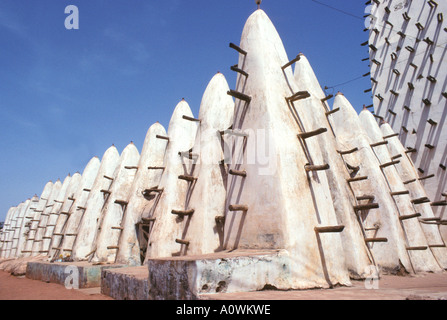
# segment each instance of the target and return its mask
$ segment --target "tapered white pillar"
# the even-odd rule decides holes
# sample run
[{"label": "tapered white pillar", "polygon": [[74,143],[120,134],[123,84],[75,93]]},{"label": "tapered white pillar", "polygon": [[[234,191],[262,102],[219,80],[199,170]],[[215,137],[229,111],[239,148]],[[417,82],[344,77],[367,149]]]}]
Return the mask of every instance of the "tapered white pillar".
[{"label": "tapered white pillar", "polygon": [[36,256],[41,254],[43,242],[43,238],[48,220],[50,214],[54,205],[62,185],[61,181],[58,179],[53,185],[52,189],[47,202],[42,212],[38,223],[32,248],[32,256]]},{"label": "tapered white pillar", "polygon": [[302,101],[286,99],[292,96],[300,95],[290,68],[282,69],[289,61],[281,40],[271,21],[262,10],[258,10],[247,19],[241,38],[238,68],[242,69],[248,76],[242,74],[238,76],[236,91],[244,95],[236,95],[236,109],[233,128],[249,134],[245,141],[235,142],[230,169],[247,172],[245,177],[236,175],[229,178],[228,183],[224,246],[227,250],[240,249],[284,249],[291,261],[287,267],[290,272],[289,283],[274,283],[280,288],[304,288],[323,287],[350,283],[340,235],[343,230],[336,217],[325,173],[310,169],[309,165],[324,165],[320,147],[314,138],[316,134],[326,134],[320,127],[306,121],[303,116],[297,114],[295,107],[300,108]]},{"label": "tapered white pillar", "polygon": [[89,258],[88,254],[93,251],[95,236],[101,216],[101,212],[110,194],[110,189],[113,182],[113,175],[118,164],[119,163],[120,155],[115,146],[112,146],[106,150],[101,160],[101,164],[94,182],[89,194],[85,207],[84,213],[75,231],[76,236],[72,250],[72,258],[75,260],[86,260]]},{"label": "tapered white pillar", "polygon": [[192,160],[193,156],[190,152],[193,146],[197,130],[197,124],[191,121],[185,120],[183,116],[194,118],[187,101],[183,100],[177,104],[171,118],[168,129],[168,137],[169,141],[166,151],[163,163],[165,169],[158,188],[162,191],[160,199],[153,204],[149,217],[155,219],[149,238],[146,259],[162,257],[169,257],[180,254],[180,247],[176,240],[181,238],[181,233],[183,218],[173,212],[185,210],[189,210],[189,208],[185,208],[187,193],[195,178],[187,169]]},{"label": "tapered white pillar", "polygon": [[[401,179],[407,183],[405,185],[409,192],[412,199],[428,198],[426,191],[419,179],[419,175],[409,155],[397,136],[388,123],[384,123],[380,127],[383,135],[388,142],[387,146],[392,157],[399,160],[399,163],[395,165]],[[441,219],[435,215],[430,202],[425,202],[417,205],[417,210],[420,215],[418,215],[413,218],[419,221],[426,237],[429,248],[435,256],[439,264],[445,269],[447,268],[447,249],[445,245],[447,239],[443,239],[441,236],[438,223]]]},{"label": "tapered white pillar", "polygon": [[224,146],[223,141],[228,141],[232,134],[231,130],[227,130],[232,124],[234,109],[234,101],[227,93],[230,89],[223,74],[217,73],[210,81],[203,95],[198,118],[200,122],[192,153],[197,156],[196,163],[191,164],[190,171],[197,179],[193,185],[187,207],[195,211],[192,214],[183,218],[182,232],[179,239],[187,242],[178,244],[178,248],[186,255],[197,255],[213,253],[222,250],[223,244],[223,218],[225,213],[226,189],[228,176],[227,167],[225,163]]},{"label": "tapered white pillar", "polygon": [[[413,270],[406,247],[405,235],[400,224],[398,210],[390,193],[391,191],[381,171],[379,162],[375,155],[371,146],[372,142],[362,126],[357,113],[344,95],[339,93],[335,97],[333,109],[340,109],[332,117],[340,151],[357,150],[344,155],[345,162],[352,168],[358,168],[358,170],[353,170],[350,184],[357,197],[362,198],[357,214],[362,222],[368,241],[376,262],[386,272],[399,273],[413,272]],[[367,205],[373,205],[378,203],[378,208],[368,208]]]},{"label": "tapered white pillar", "polygon": [[337,142],[331,124],[332,113],[327,103],[330,97],[324,93],[308,60],[304,55],[300,54],[299,59],[295,64],[294,75],[296,85],[299,91],[306,91],[310,93],[310,97],[297,104],[297,111],[307,122],[311,124],[311,128],[321,127],[327,129],[327,134],[319,135],[313,138],[320,146],[322,155],[323,162],[329,165],[329,169],[325,171],[326,173],[334,207],[339,223],[346,227],[341,234],[346,259],[346,263],[352,278],[363,278],[369,275],[370,265],[374,265],[374,260],[364,240],[364,235],[356,213],[354,209],[356,202],[355,196],[347,181],[350,177],[347,169],[337,147]]},{"label": "tapered white pillar", "polygon": [[400,159],[393,160],[387,148],[388,140],[384,139],[380,128],[371,112],[366,109],[359,114],[359,119],[370,139],[373,143],[386,142],[386,144],[379,145],[373,148],[374,153],[381,165],[381,169],[389,187],[393,200],[396,205],[401,223],[407,242],[407,248],[413,267],[416,272],[440,272],[441,269],[428,246],[427,240],[419,222],[417,219],[404,219],[403,217],[418,213],[418,204],[413,204],[410,194],[403,193],[408,191],[404,183],[398,173],[396,166]]},{"label": "tapered white pillar", "polygon": [[32,251],[33,245],[37,231],[37,227],[40,221],[41,213],[43,213],[49,197],[50,197],[52,188],[53,188],[53,184],[50,180],[45,186],[39,199],[34,208],[34,213],[32,213],[33,218],[30,220],[31,224],[30,225],[26,243],[25,248],[26,249],[21,252],[25,253],[25,256],[28,257],[32,255]]},{"label": "tapered white pillar", "polygon": [[48,256],[50,260],[54,258],[55,259],[62,257],[62,254],[59,249],[63,234],[63,229],[68,217],[67,215],[74,203],[74,196],[80,184],[82,179],[82,175],[80,173],[76,172],[71,178],[65,195],[61,206],[58,211],[54,211],[56,220],[54,227],[49,229],[51,239],[50,243],[48,247]]},{"label": "tapered white pillar", "polygon": [[102,210],[100,221],[98,225],[97,236],[95,240],[95,248],[91,261],[96,262],[115,262],[116,255],[118,248],[118,243],[122,229],[121,222],[126,213],[130,189],[137,171],[137,167],[140,155],[134,144],[130,143],[122,152],[120,158],[113,175],[113,182],[110,189],[110,194]]},{"label": "tapered white pillar", "polygon": [[126,209],[126,214],[122,223],[122,228],[116,262],[131,265],[141,265],[144,260],[145,252],[143,248],[146,244],[147,238],[146,232],[146,228],[150,229],[152,222],[148,222],[143,225],[143,218],[146,218],[152,206],[159,198],[160,193],[157,190],[164,170],[163,161],[168,141],[157,137],[167,137],[166,131],[160,123],[154,123],[148,130],[143,145],[135,178],[129,192],[129,202]]},{"label": "tapered white pillar", "polygon": [[49,252],[49,248],[56,223],[58,216],[64,202],[67,197],[67,192],[70,185],[71,179],[71,175],[68,175],[64,180],[56,197],[53,202],[53,204],[50,208],[49,214],[47,218],[48,219],[45,227],[42,239],[42,245],[39,253],[47,256]]}]

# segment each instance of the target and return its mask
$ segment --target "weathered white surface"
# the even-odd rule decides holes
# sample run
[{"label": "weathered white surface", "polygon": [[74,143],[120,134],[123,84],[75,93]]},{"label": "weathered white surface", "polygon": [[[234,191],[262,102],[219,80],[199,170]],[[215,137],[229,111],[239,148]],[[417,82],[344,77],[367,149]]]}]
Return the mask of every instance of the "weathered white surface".
[{"label": "weathered white surface", "polygon": [[150,200],[144,197],[143,193],[146,189],[157,188],[159,184],[164,170],[158,169],[148,169],[148,167],[163,167],[163,160],[167,145],[167,141],[156,137],[157,135],[162,136],[167,136],[166,131],[160,123],[154,123],[148,130],[143,145],[138,165],[138,170],[129,193],[129,203],[126,209],[126,214],[122,223],[123,228],[119,245],[116,262],[129,265],[141,265],[142,262],[136,224],[140,221],[142,217],[146,217],[149,213],[149,211],[153,204],[158,198],[157,193],[153,194],[154,198]]},{"label": "weathered white surface", "polygon": [[64,235],[60,246],[63,253],[67,252],[71,257],[73,243],[76,236],[77,228],[85,210],[85,206],[91,189],[96,178],[100,167],[100,159],[97,157],[93,157],[89,162],[83,172],[81,181],[74,195],[74,202],[69,212],[68,219],[63,229]]},{"label": "weathered white surface", "polygon": [[363,278],[369,274],[369,266],[374,263],[370,257],[371,253],[365,243],[361,227],[353,207],[355,203],[355,197],[347,182],[350,177],[342,158],[337,151],[337,142],[330,123],[325,113],[330,110],[327,104],[321,101],[326,97],[308,60],[304,55],[300,55],[300,59],[295,65],[294,76],[297,87],[299,91],[308,91],[312,96],[305,100],[300,104],[295,104],[298,108],[297,110],[311,126],[310,128],[324,127],[328,130],[326,134],[319,135],[313,138],[320,146],[323,159],[330,167],[326,172],[333,203],[339,224],[346,226],[341,235],[346,259],[346,263],[352,277],[357,278]]},{"label": "weathered white surface", "polygon": [[[392,156],[403,155],[399,158],[400,162],[395,166],[398,172],[403,181],[415,181],[406,185],[406,187],[410,192],[411,197],[415,199],[427,197],[426,191],[419,180],[417,180],[418,176],[419,176],[413,163],[406,153],[406,150],[400,141],[398,137],[390,137],[392,138],[387,138],[389,151]],[[443,268],[447,267],[447,247],[439,247],[439,245],[445,245],[445,238],[443,242],[440,231],[435,221],[425,223],[421,223],[421,226],[425,234],[429,246],[437,246],[435,247],[430,247],[438,262]],[[417,210],[421,215],[421,219],[432,219],[436,217],[429,202],[417,205]],[[380,128],[384,137],[392,135],[395,133],[388,123],[383,123]]]},{"label": "weathered white surface", "polygon": [[64,180],[56,197],[53,204],[50,208],[47,222],[44,231],[42,245],[40,250],[42,254],[47,255],[49,251],[49,248],[58,216],[64,202],[67,197],[67,193],[70,183],[71,179],[71,175],[68,175]]},{"label": "weathered white surface", "polygon": [[9,231],[9,229],[13,215],[17,208],[15,205],[8,210],[5,220],[1,236],[2,245],[1,248],[1,252],[0,256],[1,258],[5,258],[6,257],[7,243],[7,239]]},{"label": "weathered white surface", "polygon": [[37,230],[38,225],[40,220],[41,214],[44,210],[49,197],[50,197],[52,188],[53,188],[53,184],[50,180],[45,186],[39,199],[39,202],[37,202],[34,210],[33,217],[31,220],[31,223],[24,252],[26,257],[32,256],[32,250],[33,244]]},{"label": "weathered white surface", "polygon": [[[258,10],[249,17],[243,31],[240,47],[248,52],[247,56],[240,55],[238,66],[250,75],[247,79],[239,75],[236,90],[252,97],[251,103],[246,106],[244,101],[237,101],[233,128],[250,134],[244,150],[243,144],[235,144],[230,168],[246,171],[248,177],[233,176],[228,179],[227,205],[248,205],[248,212],[226,210],[224,245],[226,249],[286,249],[290,257],[290,268],[293,274],[290,288],[328,287],[332,284],[350,284],[340,234],[336,233],[317,234],[313,228],[320,226],[333,226],[338,224],[329,191],[325,174],[320,172],[306,173],[305,166],[308,162],[300,140],[297,136],[301,131],[285,98],[299,91],[294,82],[290,67],[283,71],[281,67],[289,61],[281,40],[271,21],[262,10]],[[321,164],[323,160],[319,146],[313,138],[309,138],[307,146],[310,154],[317,164]],[[312,123],[304,123],[305,130],[311,131],[316,129]]]},{"label": "weathered white surface", "polygon": [[134,144],[130,143],[123,151],[120,158],[113,175],[113,182],[110,188],[110,194],[101,212],[101,220],[98,226],[98,234],[95,243],[95,252],[90,261],[97,262],[115,262],[117,249],[109,247],[118,245],[121,230],[113,228],[121,228],[121,222],[126,209],[126,205],[121,205],[115,201],[127,201],[129,192],[137,171],[135,168],[138,164],[140,155]]},{"label": "weathered white surface", "polygon": [[352,177],[368,176],[367,180],[352,182],[351,185],[357,197],[364,195],[371,195],[375,197],[374,202],[379,204],[379,209],[364,210],[359,214],[365,229],[378,227],[378,229],[365,232],[368,238],[388,238],[387,243],[375,243],[369,244],[376,263],[386,271],[393,272],[413,272],[406,248],[405,237],[399,221],[397,208],[391,196],[389,187],[380,169],[380,164],[371,147],[372,142],[361,125],[358,115],[347,99],[341,94],[336,94],[333,109],[339,108],[341,110],[332,115],[339,149],[343,151],[358,148],[358,151],[344,156],[345,161],[352,166],[361,169]]},{"label": "weathered white surface", "polygon": [[12,216],[7,230],[6,243],[5,258],[13,258],[12,254],[13,242],[14,235],[16,230],[16,226],[18,225],[18,217],[24,206],[24,204],[22,201],[17,207],[12,214]]},{"label": "weathered white surface", "polygon": [[[417,219],[407,219],[400,222],[403,229],[408,247],[426,247],[428,250],[409,250],[410,259],[413,267],[416,272],[440,272],[441,269],[428,246],[427,240],[423,231]],[[375,120],[371,112],[364,110],[359,115],[360,122],[373,143],[384,141],[382,133],[379,126]],[[391,192],[408,191],[397,171],[395,164],[381,169]],[[399,216],[411,215],[418,213],[418,209],[419,205],[412,205],[411,200],[413,199],[407,194],[392,196],[397,208]],[[374,153],[381,164],[386,164],[392,162],[391,156],[386,145],[381,145],[373,148]]]},{"label": "weathered white surface", "polygon": [[55,254],[59,255],[59,251],[54,248],[59,247],[62,238],[61,234],[64,226],[67,220],[67,214],[60,214],[63,212],[69,212],[74,202],[74,195],[79,186],[82,179],[82,175],[77,172],[71,177],[62,205],[57,213],[56,217],[56,221],[55,225],[52,230],[50,229],[52,238],[48,248],[49,252],[48,255],[51,260]]},{"label": "weathered white surface", "polygon": [[113,180],[111,179],[118,164],[120,156],[118,151],[115,146],[112,146],[106,150],[101,160],[101,164],[87,200],[85,207],[86,209],[84,213],[77,229],[75,232],[77,235],[73,245],[72,258],[75,260],[83,260],[87,259],[86,255],[92,251],[96,232],[102,209],[109,195],[106,191],[110,189]]},{"label": "weathered white surface", "polygon": [[30,199],[30,201],[24,214],[24,218],[22,222],[19,240],[18,243],[16,252],[16,256],[19,258],[24,257],[25,253],[21,252],[26,249],[25,248],[29,232],[29,228],[31,224],[31,221],[30,221],[33,217],[35,207],[39,200],[39,196],[35,195]]},{"label": "weathered white surface", "polygon": [[[219,73],[212,78],[206,89],[202,98],[199,114],[200,123],[193,150],[193,154],[199,155],[196,164],[191,164],[190,171],[198,179],[194,185],[189,199],[187,207],[194,209],[192,216],[184,218],[180,239],[189,240],[189,246],[182,246],[186,255],[194,255],[212,253],[222,249],[223,235],[223,223],[216,223],[216,218],[224,216],[225,210],[227,174],[225,167],[221,162],[224,158],[224,151],[222,147],[222,139],[219,132],[228,129],[232,124],[234,109],[234,100],[227,94],[229,87],[223,74]],[[179,249],[181,245],[177,244]]]},{"label": "weathered white surface", "polygon": [[180,245],[174,241],[180,238],[181,234],[182,221],[176,216],[171,213],[172,210],[185,210],[187,192],[190,186],[190,182],[179,179],[180,175],[188,175],[187,168],[190,166],[184,166],[192,161],[180,156],[178,152],[186,152],[192,149],[197,130],[197,124],[182,118],[183,116],[194,117],[187,102],[183,100],[177,104],[177,105],[171,117],[168,129],[169,142],[167,146],[164,161],[163,160],[165,169],[159,185],[159,188],[164,190],[158,202],[155,202],[149,216],[155,219],[149,239],[146,255],[146,260],[155,257],[169,257],[180,252]]},{"label": "weathered white surface", "polygon": [[[416,152],[409,154],[417,169],[423,170],[420,176],[435,174],[434,178],[424,180],[423,184],[429,197],[432,201],[446,200],[442,194],[447,191],[446,155],[447,141],[447,127],[446,123],[447,109],[447,87],[447,58],[446,51],[447,35],[445,31],[447,12],[447,1],[434,1],[436,6],[430,5],[431,1],[398,1],[384,0],[379,3],[373,2],[372,12],[377,18],[377,25],[373,25],[379,32],[370,32],[369,44],[376,47],[377,51],[370,50],[370,60],[376,59],[380,64],[371,63],[371,77],[376,80],[378,84],[372,83],[372,92],[374,96],[374,109],[376,114],[384,118],[396,132],[400,134],[400,140],[405,147],[415,148]],[[432,208],[437,216],[444,215],[443,219],[447,218],[447,206]],[[406,12],[411,19],[406,21],[402,15]],[[422,101],[427,98],[431,104],[427,105]],[[390,14],[385,11],[386,5],[390,8]],[[412,83],[415,89],[410,89],[408,83]],[[433,145],[433,149],[426,148],[427,144]],[[378,95],[382,96],[384,101],[379,101]],[[414,51],[409,51],[406,47],[411,47]],[[395,91],[398,95],[392,94],[391,90]],[[433,121],[437,124],[430,124],[429,120]],[[440,14],[443,21],[438,21]],[[430,82],[430,76],[435,79]]]},{"label": "weathered white surface", "polygon": [[54,200],[56,200],[62,186],[62,182],[58,179],[53,185],[51,193],[40,217],[37,227],[33,244],[32,251],[32,256],[36,256],[42,253],[42,252],[43,238],[48,220],[50,214],[55,203]]},{"label": "weathered white surface", "polygon": [[21,244],[24,242],[20,239],[24,239],[23,231],[26,219],[25,218],[26,213],[27,215],[27,211],[31,204],[31,199],[27,199],[23,204],[23,205],[18,215],[13,237],[12,250],[10,256],[11,257],[18,257],[21,251]]}]

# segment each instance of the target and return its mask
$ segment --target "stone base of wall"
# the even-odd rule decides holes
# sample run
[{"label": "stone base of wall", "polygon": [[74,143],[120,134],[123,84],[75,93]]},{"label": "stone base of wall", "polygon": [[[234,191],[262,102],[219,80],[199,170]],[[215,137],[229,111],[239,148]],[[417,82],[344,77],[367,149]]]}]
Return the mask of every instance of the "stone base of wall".
[{"label": "stone base of wall", "polygon": [[30,279],[59,284],[72,288],[78,288],[80,289],[85,288],[100,287],[101,283],[101,271],[105,269],[114,268],[120,268],[124,265],[93,265],[87,262],[60,262],[56,263],[44,262],[27,262],[26,277]]},{"label": "stone base of wall", "polygon": [[178,257],[158,259],[151,259],[147,261],[149,294],[149,300],[198,300],[202,294],[246,292],[268,289],[278,289],[285,290],[291,287],[291,279],[290,264],[287,255],[283,255],[280,250],[265,250],[261,251],[252,250],[244,251],[220,253],[194,257]]},{"label": "stone base of wall", "polygon": [[140,266],[138,267],[128,267],[116,269],[106,269],[102,271],[101,292],[102,294],[107,295],[117,300],[149,300],[148,291],[148,270],[147,266]]}]

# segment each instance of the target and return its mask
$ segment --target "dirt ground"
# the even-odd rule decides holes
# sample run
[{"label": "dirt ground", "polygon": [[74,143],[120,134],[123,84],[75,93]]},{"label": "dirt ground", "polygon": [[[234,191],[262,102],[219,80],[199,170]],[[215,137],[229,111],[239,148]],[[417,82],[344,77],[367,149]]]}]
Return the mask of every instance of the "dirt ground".
[{"label": "dirt ground", "polygon": [[114,300],[107,296],[100,294],[99,288],[75,290],[67,290],[64,286],[57,284],[28,279],[24,276],[16,277],[7,272],[0,271],[0,300]]},{"label": "dirt ground", "polygon": [[[384,276],[375,283],[369,283],[370,287],[376,284],[374,288],[368,289],[364,281],[354,281],[352,287],[340,287],[332,289],[320,290],[285,291],[266,291],[246,293],[228,294],[222,293],[202,296],[202,300],[447,300],[447,272],[440,274],[427,274],[407,277],[393,276]],[[112,298],[101,294],[99,288],[72,290],[67,289],[62,285],[29,279],[24,276],[16,277],[5,271],[0,271],[0,300],[113,300]]]}]

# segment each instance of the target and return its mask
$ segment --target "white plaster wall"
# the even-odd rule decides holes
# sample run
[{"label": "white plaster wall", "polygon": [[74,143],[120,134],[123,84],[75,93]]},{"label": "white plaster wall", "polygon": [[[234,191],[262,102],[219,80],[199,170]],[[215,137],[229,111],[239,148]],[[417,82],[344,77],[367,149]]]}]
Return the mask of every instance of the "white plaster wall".
[{"label": "white plaster wall", "polygon": [[[236,176],[230,177],[227,195],[227,205],[248,205],[248,211],[229,211],[227,206],[224,245],[227,250],[238,248],[243,249],[286,249],[290,256],[293,284],[293,288],[322,287],[337,283],[345,284],[349,283],[348,273],[345,263],[340,234],[316,234],[314,228],[318,226],[333,226],[337,223],[325,173],[313,173],[307,174],[304,168],[308,162],[297,134],[301,131],[287,102],[286,98],[298,91],[290,67],[284,71],[280,68],[289,61],[280,37],[267,15],[261,10],[257,10],[247,20],[241,38],[240,47],[247,52],[246,56],[240,54],[238,66],[250,75],[247,79],[239,75],[236,90],[251,97],[251,103],[247,107],[244,101],[237,101],[233,128],[249,133],[245,150],[243,144],[235,144],[231,167],[248,172],[246,179]],[[321,151],[317,143],[309,137],[307,146],[312,157],[320,164],[322,160]],[[304,123],[304,130],[310,131],[318,129],[311,123]]]},{"label": "white plaster wall", "polygon": [[163,167],[163,161],[167,145],[167,141],[162,139],[158,139],[157,135],[162,136],[166,136],[166,129],[159,123],[154,123],[148,130],[143,145],[140,158],[138,164],[138,170],[131,188],[128,195],[129,203],[126,210],[126,214],[122,222],[123,227],[116,259],[116,263],[121,263],[129,265],[141,265],[140,246],[136,230],[137,228],[136,224],[147,214],[154,202],[158,198],[157,194],[153,194],[155,197],[151,200],[146,199],[142,194],[146,189],[157,188],[159,184],[164,170],[158,169],[149,169],[149,167]]},{"label": "white plaster wall", "polygon": [[360,167],[354,177],[365,176],[369,179],[350,183],[357,196],[369,195],[374,196],[374,202],[379,204],[379,209],[372,209],[359,213],[365,229],[369,228],[378,227],[378,231],[367,231],[367,238],[388,238],[387,242],[370,244],[376,263],[386,271],[397,272],[403,268],[407,272],[412,272],[412,266],[406,248],[405,237],[399,222],[397,208],[390,194],[390,189],[379,167],[379,162],[370,146],[373,142],[366,133],[360,122],[358,114],[343,94],[337,94],[332,108],[341,110],[332,115],[334,122],[334,128],[336,133],[339,150],[351,150],[357,147],[358,151],[344,156],[345,161],[353,167]]},{"label": "white plaster wall", "polygon": [[140,155],[135,145],[131,141],[122,152],[118,163],[113,174],[113,182],[110,188],[110,195],[101,212],[101,219],[97,230],[98,234],[94,244],[96,250],[91,260],[94,262],[115,262],[117,248],[109,248],[118,245],[121,230],[113,229],[117,227],[121,227],[121,222],[124,214],[126,214],[126,206],[115,202],[116,201],[127,201],[129,192],[137,171],[135,168],[138,164]]},{"label": "white plaster wall", "polygon": [[[417,219],[408,219],[400,222],[406,239],[407,247],[426,247],[426,250],[408,250],[412,264],[416,272],[439,272],[442,270],[428,247],[428,243],[420,224]],[[360,121],[369,137],[373,143],[384,141],[382,133],[379,126],[371,113],[367,110],[363,110],[359,116]],[[407,190],[394,164],[381,169],[391,192],[407,191]],[[413,205],[411,196],[406,193],[401,195],[391,195],[392,199],[396,205],[399,216],[409,215],[417,213],[417,207],[420,205]],[[381,164],[387,164],[393,161],[386,145],[381,145],[373,148],[373,152]],[[394,161],[400,161],[399,159]]]},{"label": "white plaster wall", "polygon": [[53,204],[50,208],[51,209],[49,213],[48,219],[44,230],[41,252],[43,254],[48,254],[52,236],[55,227],[59,212],[61,210],[63,203],[67,196],[67,191],[69,187],[71,179],[71,175],[68,175],[64,180],[57,196]]},{"label": "white plaster wall", "polygon": [[7,213],[2,231],[1,238],[2,244],[0,257],[5,259],[7,247],[7,240],[9,227],[11,223],[11,221],[13,214],[17,208],[18,207],[14,206],[9,209]]},{"label": "white plaster wall", "polygon": [[222,250],[223,232],[223,224],[215,221],[217,217],[223,217],[225,212],[227,177],[226,165],[221,163],[224,158],[224,150],[221,138],[225,139],[225,135],[219,133],[227,129],[232,125],[234,110],[234,101],[227,93],[230,88],[223,74],[218,73],[210,81],[203,95],[198,118],[200,122],[198,133],[194,144],[193,153],[199,155],[197,163],[191,165],[191,171],[198,179],[194,186],[189,199],[189,207],[195,209],[194,214],[183,221],[181,238],[190,242],[185,250],[185,254],[190,255],[207,254]]},{"label": "white plaster wall", "polygon": [[320,145],[324,162],[330,165],[330,169],[326,173],[334,207],[337,217],[338,223],[345,226],[345,230],[341,233],[347,266],[353,278],[363,278],[373,261],[370,257],[371,253],[365,243],[361,227],[353,207],[356,204],[354,195],[347,182],[350,177],[341,157],[337,150],[337,144],[334,132],[330,122],[331,115],[326,116],[326,112],[330,110],[326,102],[321,101],[326,97],[308,60],[304,55],[300,55],[300,60],[295,63],[294,75],[297,88],[301,91],[308,91],[312,96],[306,100],[308,103],[301,105],[299,112],[304,114],[313,127],[319,126],[328,129],[327,134],[318,136],[314,138]]},{"label": "white plaster wall", "polygon": [[[387,146],[392,156],[396,156],[401,155],[399,163],[395,166],[403,182],[404,181],[415,181],[406,185],[412,199],[427,197],[426,191],[421,182],[417,180],[418,174],[410,157],[405,153],[405,149],[398,138],[399,137],[390,137],[392,138],[387,138],[388,144]],[[438,225],[436,225],[434,221],[423,223],[421,221],[421,226],[425,234],[428,243],[439,264],[444,268],[446,268],[447,262],[447,249],[440,233]],[[420,214],[422,219],[431,219],[435,218],[432,208],[430,203],[423,203],[416,206]],[[385,123],[380,126],[384,137],[385,137],[395,134],[390,125]],[[442,245],[445,247],[438,247]]]},{"label": "white plaster wall", "polygon": [[151,212],[151,217],[156,219],[149,237],[148,246],[146,254],[146,260],[155,257],[168,257],[180,253],[182,249],[180,245],[174,241],[181,238],[181,219],[177,216],[171,213],[174,210],[185,210],[186,200],[186,195],[190,186],[190,182],[178,179],[180,175],[186,175],[190,174],[187,169],[191,160],[185,158],[180,156],[178,152],[186,152],[192,149],[197,131],[197,123],[183,119],[183,116],[194,117],[187,101],[183,100],[177,104],[171,118],[168,129],[168,133],[169,141],[164,159],[164,165],[165,169],[160,182],[159,188],[164,190],[158,202],[154,203]]},{"label": "white plaster wall", "polygon": [[[377,23],[372,27],[380,33],[370,31],[369,44],[375,47],[377,51],[370,50],[371,76],[378,84],[372,83],[372,91],[374,99],[374,109],[377,115],[383,117],[400,136],[400,140],[406,148],[414,148],[418,151],[410,155],[418,171],[420,176],[436,175],[436,177],[423,181],[429,198],[433,201],[444,200],[443,194],[447,189],[447,178],[445,166],[447,166],[447,127],[445,123],[447,115],[447,97],[443,95],[447,92],[447,70],[446,66],[447,58],[447,1],[435,1],[437,6],[430,7],[430,1],[422,0],[381,0],[378,6],[374,0],[372,13],[377,17]],[[435,213],[445,220],[447,207],[435,208]],[[422,99],[428,99],[432,104],[428,107],[423,103]],[[403,16],[405,12],[411,19],[407,22]],[[408,83],[413,83],[414,90],[410,90]],[[428,76],[434,77],[436,82],[429,81]],[[418,30],[417,23],[422,26],[424,30]],[[414,52],[407,50],[408,45],[413,48]],[[378,99],[377,95],[384,97],[382,102]],[[427,144],[434,146],[433,149],[426,148]],[[373,58],[382,64],[372,63]],[[384,10],[387,6],[390,10],[389,14]],[[442,15],[442,21],[438,21],[438,15]],[[390,90],[397,92],[398,96],[393,95]],[[437,124],[428,123],[432,120]],[[406,36],[401,37],[400,32]],[[385,43],[387,37],[389,44]],[[395,69],[399,74],[393,73]],[[396,59],[391,59],[394,54]]]},{"label": "white plaster wall", "polygon": [[45,186],[39,199],[39,202],[37,202],[34,211],[33,217],[31,220],[31,224],[27,240],[25,247],[25,256],[28,257],[32,255],[31,251],[32,251],[33,244],[37,230],[38,225],[40,220],[41,214],[44,210],[49,197],[50,197],[53,184],[50,180]]},{"label": "white plaster wall", "polygon": [[63,252],[71,256],[73,243],[76,236],[77,227],[81,218],[84,213],[86,204],[90,191],[98,173],[100,166],[100,159],[97,157],[93,157],[86,166],[83,172],[81,181],[74,195],[74,201],[69,212],[68,219],[63,228],[64,235],[62,239],[60,247],[61,247]]},{"label": "white plaster wall", "polygon": [[62,185],[61,181],[58,179],[53,185],[50,195],[41,215],[38,223],[34,241],[32,249],[32,255],[35,256],[39,255],[42,248],[43,242],[43,238],[45,231],[46,225],[48,221],[48,218],[54,204]]},{"label": "white plaster wall", "polygon": [[54,227],[51,231],[51,236],[52,238],[49,247],[49,251],[48,255],[51,260],[55,256],[56,252],[59,254],[55,248],[59,247],[61,242],[62,236],[60,235],[63,231],[63,227],[67,220],[67,215],[60,213],[65,212],[69,212],[74,203],[74,196],[80,184],[82,179],[82,175],[80,173],[76,172],[71,178],[66,194],[61,207],[57,213],[57,217],[56,222]]},{"label": "white plaster wall", "polygon": [[33,213],[35,208],[36,203],[38,203],[39,199],[38,195],[34,195],[30,200],[29,204],[25,212],[24,217],[21,228],[20,235],[17,248],[17,257],[20,258],[24,256],[26,254],[21,251],[25,250],[25,246],[27,241],[28,233],[29,231],[30,221],[33,217]]},{"label": "white plaster wall", "polygon": [[109,195],[100,190],[110,190],[112,182],[113,181],[106,177],[112,177],[119,161],[120,156],[118,151],[115,146],[112,146],[106,150],[101,160],[101,164],[85,205],[86,210],[84,212],[75,232],[77,235],[73,245],[72,258],[75,260],[84,260],[88,258],[87,255],[92,251],[96,232],[100,218],[101,211]]},{"label": "white plaster wall", "polygon": [[25,222],[26,221],[25,216],[27,213],[27,211],[31,204],[31,199],[27,199],[24,203],[24,205],[22,208],[21,212],[19,213],[18,220],[16,224],[16,228],[13,240],[13,251],[11,252],[11,256],[14,257],[18,257],[21,251],[21,247],[23,236],[23,229]]}]

